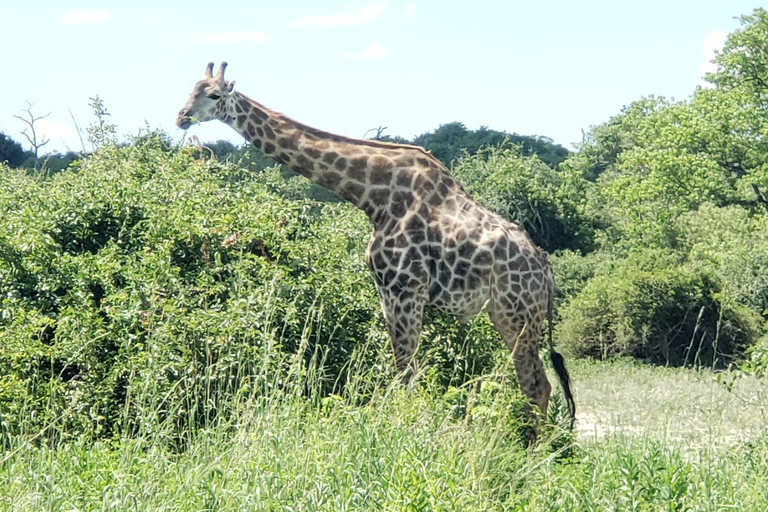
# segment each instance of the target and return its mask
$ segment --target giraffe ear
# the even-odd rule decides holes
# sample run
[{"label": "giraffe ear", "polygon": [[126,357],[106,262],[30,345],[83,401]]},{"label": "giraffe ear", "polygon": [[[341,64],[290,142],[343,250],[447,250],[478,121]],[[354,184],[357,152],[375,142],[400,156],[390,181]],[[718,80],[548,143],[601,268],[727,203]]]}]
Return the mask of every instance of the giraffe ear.
[{"label": "giraffe ear", "polygon": [[226,82],[226,88],[229,93],[230,93],[234,90],[235,82],[236,81],[228,81],[230,82]]}]

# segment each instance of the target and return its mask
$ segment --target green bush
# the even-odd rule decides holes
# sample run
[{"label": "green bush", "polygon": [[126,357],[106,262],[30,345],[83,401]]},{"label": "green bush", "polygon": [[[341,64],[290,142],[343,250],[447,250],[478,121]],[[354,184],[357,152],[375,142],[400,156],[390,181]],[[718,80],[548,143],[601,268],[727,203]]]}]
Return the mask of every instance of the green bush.
[{"label": "green bush", "polygon": [[742,356],[747,346],[754,342],[759,324],[752,311],[723,299],[721,282],[710,269],[704,266],[683,262],[673,253],[657,250],[634,254],[625,259],[602,265],[596,274],[561,311],[562,322],[557,326],[557,341],[577,355],[602,358],[625,355],[673,365],[695,364],[722,365]]},{"label": "green bush", "polygon": [[570,178],[547,166],[535,156],[523,156],[521,148],[485,147],[474,155],[465,154],[453,172],[455,176],[475,199],[491,210],[525,229],[536,244],[548,251],[562,249],[589,250],[592,245],[592,227],[590,222],[580,214],[576,204],[580,192]]},{"label": "green bush", "polygon": [[[362,365],[380,379],[394,378],[391,351],[373,282],[363,258],[371,227],[365,215],[348,204],[327,204],[300,198],[301,181],[280,179],[278,167],[256,174],[230,164],[201,160],[195,150],[174,150],[162,136],[139,138],[129,147],[108,144],[76,166],[43,181],[2,169],[0,177],[0,283],[0,423],[34,432],[54,423],[70,435],[106,435],[118,431],[145,431],[158,424],[203,425],[228,412],[239,395],[253,396],[270,389],[312,385],[323,394],[340,392],[353,365]],[[443,385],[457,384],[491,366],[498,341],[482,342],[486,330],[439,317],[426,331],[420,353],[426,367],[434,367]]]}]

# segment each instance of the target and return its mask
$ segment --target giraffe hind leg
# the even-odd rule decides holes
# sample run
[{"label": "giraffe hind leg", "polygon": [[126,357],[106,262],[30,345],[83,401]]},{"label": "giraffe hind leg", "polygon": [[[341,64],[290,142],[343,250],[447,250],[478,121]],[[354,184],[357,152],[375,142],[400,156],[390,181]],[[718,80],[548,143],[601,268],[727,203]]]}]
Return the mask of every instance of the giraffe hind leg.
[{"label": "giraffe hind leg", "polygon": [[[506,315],[491,311],[490,315],[492,322],[511,352],[522,393],[530,400],[531,404],[537,406],[541,413],[541,419],[546,420],[551,387],[539,355],[539,345],[540,325],[528,323],[520,325]],[[534,419],[534,428],[537,434],[539,421]]]}]

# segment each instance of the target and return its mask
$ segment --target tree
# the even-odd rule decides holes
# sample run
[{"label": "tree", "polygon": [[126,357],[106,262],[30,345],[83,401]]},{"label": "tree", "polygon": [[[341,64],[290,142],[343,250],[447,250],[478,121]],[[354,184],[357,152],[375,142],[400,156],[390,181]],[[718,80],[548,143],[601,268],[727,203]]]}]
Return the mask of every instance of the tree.
[{"label": "tree", "polygon": [[497,146],[504,143],[522,148],[523,154],[527,156],[536,155],[546,164],[553,168],[557,167],[570,152],[561,146],[554,144],[550,138],[535,136],[523,136],[490,129],[482,125],[478,130],[469,130],[463,123],[455,122],[441,125],[438,129],[418,136],[413,139],[412,144],[424,147],[448,167],[456,163],[465,150],[470,156],[476,153],[484,146]]},{"label": "tree", "polygon": [[768,212],[768,161],[765,156],[768,149],[765,141],[768,130],[768,48],[768,11],[762,8],[756,8],[751,15],[741,16],[740,20],[743,28],[729,35],[721,52],[714,58],[719,70],[707,75],[707,80],[714,84],[731,105],[732,120],[726,128],[730,128],[733,142],[730,146],[722,148],[719,162],[725,171],[748,184],[754,194],[755,200]]},{"label": "tree", "polygon": [[716,72],[707,74],[706,79],[719,87],[727,89],[736,88],[745,89],[764,108],[768,107],[765,102],[768,91],[768,11],[762,8],[756,8],[751,15],[744,15],[739,18],[743,28],[729,35],[721,52],[715,57],[715,61],[719,68]]},{"label": "tree", "polygon": [[0,132],[0,163],[5,163],[11,167],[15,168],[20,167],[29,156],[29,153],[25,152],[20,144],[4,134]]},{"label": "tree", "polygon": [[15,114],[14,117],[24,122],[27,126],[21,133],[25,136],[31,146],[34,160],[34,168],[39,170],[39,150],[51,141],[44,136],[39,134],[35,126],[37,122],[48,117],[50,113],[40,116],[35,116],[32,111],[33,103],[26,101],[28,107],[23,111],[24,117]]}]

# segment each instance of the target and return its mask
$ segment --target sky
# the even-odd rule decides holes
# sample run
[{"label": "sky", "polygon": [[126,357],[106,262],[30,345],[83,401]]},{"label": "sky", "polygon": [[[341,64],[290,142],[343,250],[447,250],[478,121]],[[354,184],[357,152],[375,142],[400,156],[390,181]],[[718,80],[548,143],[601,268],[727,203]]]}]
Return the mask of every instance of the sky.
[{"label": "sky", "polygon": [[[546,136],[571,149],[591,126],[605,122],[635,100],[651,95],[683,100],[691,96],[727,35],[741,26],[735,17],[752,12],[759,0],[513,0],[291,1],[158,1],[38,0],[31,2],[0,0],[0,45],[4,70],[0,74],[0,131],[28,146],[21,132],[26,126],[13,115],[21,115],[31,101],[34,115],[50,114],[36,125],[51,141],[42,151],[84,150],[77,131],[94,122],[88,98],[101,97],[121,137],[137,134],[146,127],[164,130],[177,141],[184,135],[173,121],[209,61],[230,63],[225,78],[236,81],[236,89],[269,108],[315,128],[361,139],[368,130],[386,126],[385,134],[410,138],[456,120],[473,130],[483,126],[512,133]],[[220,122],[208,122],[189,129],[202,141],[227,139],[240,144],[239,135]]]}]

